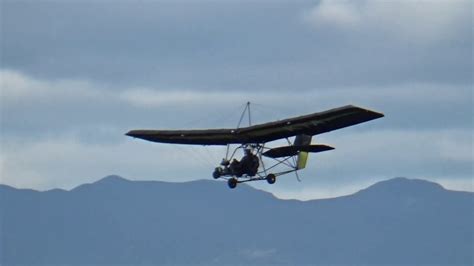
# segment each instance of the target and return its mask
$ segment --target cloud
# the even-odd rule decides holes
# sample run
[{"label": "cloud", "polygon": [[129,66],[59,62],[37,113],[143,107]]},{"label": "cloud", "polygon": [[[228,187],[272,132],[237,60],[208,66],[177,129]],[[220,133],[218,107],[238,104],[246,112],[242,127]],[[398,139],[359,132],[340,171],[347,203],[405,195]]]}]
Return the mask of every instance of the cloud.
[{"label": "cloud", "polygon": [[[352,154],[354,159],[342,158],[335,153],[328,153],[325,166],[321,169],[330,171],[342,163],[346,167],[353,169],[358,168],[371,170],[372,174],[379,175],[423,175],[431,175],[440,177],[453,169],[445,169],[451,165],[456,168],[457,173],[468,176],[472,170],[470,166],[474,161],[472,150],[472,129],[438,129],[434,130],[390,129],[369,131],[353,131],[349,134],[339,131],[326,135],[322,135],[320,139],[336,146],[336,149],[341,150],[339,154],[345,153]],[[356,143],[364,143],[357,146]],[[380,155],[374,158],[374,154]]]},{"label": "cloud", "polygon": [[245,95],[241,92],[207,92],[188,90],[178,90],[166,91],[147,88],[141,88],[139,89],[132,89],[123,91],[119,96],[120,99],[128,103],[138,107],[154,107],[154,108],[166,106],[187,105],[191,104],[194,105],[208,105],[214,103],[218,105],[226,105],[236,101],[241,102],[245,102]]},{"label": "cloud", "polygon": [[[474,162],[472,154],[466,153],[455,158],[450,157],[451,151],[445,150],[444,142],[455,143],[454,149],[473,145],[469,137],[470,131],[417,132],[393,131],[357,132],[346,130],[346,132],[333,133],[316,137],[317,142],[335,146],[337,150],[324,153],[311,155],[307,169],[300,172],[301,184],[291,175],[279,178],[278,182],[271,186],[265,183],[252,184],[258,188],[272,192],[279,198],[293,198],[304,200],[319,198],[327,198],[350,194],[376,182],[397,176],[428,179],[437,182],[450,189],[473,191],[472,180],[472,166]],[[64,136],[60,138],[51,138],[33,142],[22,139],[10,139],[2,145],[2,183],[18,187],[42,189],[61,188],[69,189],[83,183],[92,182],[110,174],[118,174],[130,179],[141,180],[160,180],[174,182],[180,182],[211,177],[210,173],[225,153],[225,147],[200,147],[159,144],[125,138],[118,143],[106,144],[86,143],[72,136]]]},{"label": "cloud", "polygon": [[[193,3],[182,4],[147,1],[136,4],[125,0],[113,5],[107,2],[9,1],[2,6],[2,66],[39,78],[50,80],[63,79],[87,80],[106,84],[110,89],[119,91],[125,88],[147,88],[151,87],[193,90],[236,90],[273,92],[277,91],[302,90],[325,87],[364,86],[386,86],[409,82],[422,83],[438,82],[472,84],[472,38],[469,2],[450,2],[350,1],[324,1],[314,6],[304,1],[292,3],[279,1],[266,2],[215,2],[203,4]],[[302,11],[309,26],[300,20]]]},{"label": "cloud", "polygon": [[[324,88],[301,90],[268,92],[263,90],[249,91],[243,89],[227,90],[165,89],[157,87],[127,87],[111,90],[108,85],[89,81],[65,79],[49,80],[36,78],[17,71],[7,70],[0,70],[1,80],[1,107],[4,129],[3,134],[10,135],[38,136],[43,133],[52,135],[82,131],[84,136],[91,138],[101,135],[117,135],[130,127],[158,127],[162,128],[177,127],[233,127],[237,122],[246,102],[253,102],[254,122],[261,122],[309,113],[348,104],[354,104],[384,112],[387,117],[377,125],[380,127],[405,128],[419,128],[472,127],[472,91],[470,86],[461,84],[413,83],[381,87],[369,86],[362,87]],[[113,130],[119,131],[114,134]]]},{"label": "cloud", "polygon": [[[385,121],[381,120],[315,137],[314,142],[328,144],[336,147],[335,151],[311,155],[308,168],[300,173],[304,182],[298,183],[290,176],[283,177],[273,186],[262,184],[254,184],[259,188],[271,191],[278,197],[305,199],[332,197],[353,192],[374,182],[396,176],[405,176],[415,178],[424,178],[440,182],[447,187],[462,190],[472,190],[471,182],[473,161],[472,152],[472,128],[436,128],[415,129],[395,127],[383,127]],[[123,135],[127,128],[108,128],[98,119],[83,138],[82,134],[72,130],[59,131],[56,136],[46,135],[31,139],[25,138],[18,134],[2,135],[2,183],[10,184],[18,187],[30,187],[44,189],[57,187],[70,188],[85,182],[90,182],[107,175],[114,173],[133,179],[142,179],[174,181],[184,181],[210,177],[210,173],[225,153],[225,147],[200,147],[158,144],[127,138]],[[409,94],[392,92],[390,100],[405,101]],[[333,97],[343,94],[339,90],[326,93],[323,101],[331,101],[333,92]],[[138,106],[143,115],[149,113],[149,103],[143,105],[139,102]],[[117,138],[112,142],[101,140],[91,142],[96,135],[104,135],[104,139]],[[190,112],[182,114],[191,117],[196,106],[189,102]],[[451,106],[462,99],[453,96],[448,98]],[[306,110],[313,102],[308,100],[300,102]],[[285,95],[275,94],[274,97],[283,103]],[[206,92],[192,92],[205,97]],[[126,101],[117,100],[121,108]],[[89,102],[88,107],[94,109],[94,102]],[[85,125],[80,124],[76,127],[81,131]],[[147,119],[153,120],[154,112]],[[122,95],[117,93],[116,98],[121,99]],[[360,97],[370,97],[368,93]],[[158,97],[162,94],[153,95],[150,97]],[[152,108],[163,108],[158,105]],[[440,102],[435,100],[429,104]],[[402,116],[406,118],[406,112]]]},{"label": "cloud", "polygon": [[10,70],[0,69],[0,91],[2,98],[2,102],[6,104],[19,101],[24,102],[31,103],[31,101],[53,101],[57,100],[68,101],[73,101],[79,99],[95,99],[104,97],[103,92],[89,82],[84,80],[73,80],[63,79],[47,81],[30,77],[18,71]]},{"label": "cloud", "polygon": [[347,195],[353,193],[378,181],[384,180],[399,176],[424,179],[438,182],[449,189],[469,191],[474,191],[472,180],[474,160],[472,152],[472,129],[445,129],[423,130],[401,129],[373,129],[369,131],[362,129],[368,125],[363,125],[348,129],[344,129],[321,135],[315,136],[312,142],[327,144],[336,148],[335,150],[317,154],[310,154],[308,166],[305,170],[300,172],[301,183],[297,182],[291,175],[280,178],[274,185],[256,184],[259,188],[267,190],[281,198],[294,198],[305,200],[316,198],[328,198],[340,195]]},{"label": "cloud", "polygon": [[[0,72],[1,159],[2,178],[19,185],[35,187],[61,186],[69,187],[113,172],[131,178],[182,180],[205,178],[223,153],[220,149],[161,145],[128,139],[122,134],[134,128],[196,128],[235,127],[245,103],[251,100],[254,123],[314,112],[347,104],[354,104],[386,113],[384,119],[319,136],[314,140],[336,145],[336,152],[312,156],[312,166],[302,172],[303,184],[288,178],[269,188],[284,194],[300,190],[300,185],[310,191],[320,186],[334,193],[317,192],[327,196],[352,190],[366,182],[401,175],[455,180],[458,185],[472,178],[472,140],[469,136],[473,129],[472,58],[472,3],[468,1],[323,1],[317,3],[251,2],[198,3],[120,2],[115,5],[105,2],[7,2],[2,5],[2,68]],[[193,165],[198,161],[205,164],[203,168]],[[167,162],[168,155],[175,160]]]},{"label": "cloud", "polygon": [[392,35],[408,40],[429,41],[429,42],[450,39],[461,33],[459,30],[466,27],[470,24],[472,5],[472,1],[412,1],[408,0],[396,1],[380,1],[372,0],[350,1],[330,1],[324,0],[304,14],[304,19],[309,23],[317,28],[332,27],[342,30],[355,31],[359,33],[362,31],[367,32],[374,31],[381,34]]},{"label": "cloud", "polygon": [[210,177],[210,173],[224,152],[219,148],[213,149],[203,147],[199,149],[195,147],[175,145],[159,145],[142,141],[125,138],[119,143],[108,144],[86,143],[82,142],[73,136],[64,136],[60,138],[50,138],[39,141],[25,141],[21,139],[11,139],[3,144],[1,156],[2,166],[1,183],[12,185],[16,187],[21,187],[41,189],[62,188],[69,189],[83,183],[91,182],[111,174],[118,174],[131,179],[150,180],[162,180],[174,182],[181,182]]},{"label": "cloud", "polygon": [[360,23],[362,18],[360,12],[355,4],[348,1],[321,1],[317,6],[312,8],[309,12],[306,13],[304,18],[310,23],[314,24],[316,26],[332,25],[344,28],[349,27],[353,27]]},{"label": "cloud", "polygon": [[[314,90],[267,93],[263,91],[248,92],[244,90],[221,91],[215,90],[166,90],[150,87],[124,87],[119,91],[110,89],[102,84],[88,81],[58,79],[54,80],[38,79],[17,71],[1,70],[2,117],[1,160],[2,183],[18,186],[44,189],[56,187],[69,188],[114,173],[133,179],[156,179],[170,181],[184,181],[210,177],[210,173],[225,153],[225,147],[199,147],[157,144],[128,138],[122,134],[133,128],[154,128],[233,127],[238,120],[244,104],[248,99],[261,101],[252,107],[253,116],[260,122],[313,112],[350,103],[372,108],[385,113],[386,117],[377,121],[315,137],[315,142],[334,145],[337,150],[310,156],[310,166],[301,173],[302,183],[295,182],[291,177],[280,179],[275,186],[256,185],[282,198],[291,197],[302,199],[329,197],[350,193],[375,181],[401,175],[414,178],[419,177],[437,181],[459,189],[470,190],[469,182],[472,175],[472,92],[469,86],[437,84],[406,84],[402,86],[329,88]],[[229,110],[230,105],[238,106],[233,110]],[[202,119],[211,121],[203,124]]]},{"label": "cloud", "polygon": [[[299,173],[303,182],[298,182],[290,175],[281,177],[276,184],[270,186],[265,183],[253,184],[258,188],[270,191],[280,198],[294,198],[303,200],[334,197],[352,193],[375,182],[397,176],[405,176],[413,178],[422,178],[438,182],[448,188],[459,190],[472,190],[472,155],[466,154],[459,158],[449,158],[450,153],[444,149],[443,145],[431,145],[437,142],[455,142],[457,147],[470,146],[469,132],[426,132],[422,134],[414,132],[373,132],[369,134],[361,132],[354,134],[353,130],[336,136],[324,135],[316,139],[318,143],[327,143],[336,147],[335,151],[311,155],[308,168]],[[158,144],[124,138],[120,143],[106,144],[92,144],[83,142],[73,136],[65,136],[32,142],[21,139],[13,140],[3,143],[1,160],[2,164],[2,183],[20,187],[41,189],[62,188],[69,189],[82,183],[91,182],[110,174],[118,174],[130,179],[143,180],[160,180],[174,182],[180,182],[210,177],[210,173],[225,153],[224,147],[200,147]]]},{"label": "cloud", "polygon": [[176,89],[153,87],[128,87],[110,90],[108,85],[98,83],[80,79],[65,79],[49,80],[35,78],[19,71],[0,69],[0,91],[4,104],[9,104],[14,101],[27,102],[58,101],[93,101],[97,102],[107,100],[115,103],[115,101],[140,107],[157,107],[174,105],[197,104],[215,104],[221,106],[225,106],[232,102],[244,102],[248,99],[259,99],[271,101],[280,104],[287,102],[289,98],[299,101],[304,100],[326,102],[339,99],[343,102],[362,102],[367,98],[371,104],[377,101],[408,102],[417,104],[427,101],[431,104],[446,103],[450,105],[454,105],[471,100],[472,93],[470,85],[426,83],[410,83],[385,86],[381,87],[377,86],[327,87],[297,91],[276,91],[270,94],[265,91],[248,91],[244,89],[225,90],[211,89],[207,90],[185,89]]}]

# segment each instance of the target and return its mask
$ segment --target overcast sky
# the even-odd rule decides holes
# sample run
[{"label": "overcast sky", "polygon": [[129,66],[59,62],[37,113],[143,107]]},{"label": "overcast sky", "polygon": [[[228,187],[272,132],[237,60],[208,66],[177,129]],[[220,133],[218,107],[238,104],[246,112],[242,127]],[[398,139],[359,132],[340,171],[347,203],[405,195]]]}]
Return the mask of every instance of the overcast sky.
[{"label": "overcast sky", "polygon": [[310,156],[309,167],[300,173],[302,183],[290,175],[280,179],[273,187],[265,183],[253,184],[280,197],[305,199],[330,197],[352,193],[377,181],[399,176],[432,180],[452,189],[473,191],[473,64],[472,1],[245,1],[11,1],[1,0],[1,44],[1,183],[17,187],[38,189],[69,188],[113,174],[136,180],[184,181],[211,178],[212,171],[225,153],[225,148],[160,144],[127,138],[123,133],[136,128],[161,129],[235,127],[246,102],[251,100],[253,120],[261,122],[320,111],[350,103],[384,113],[386,118],[316,136],[313,142],[335,146],[335,150]]}]

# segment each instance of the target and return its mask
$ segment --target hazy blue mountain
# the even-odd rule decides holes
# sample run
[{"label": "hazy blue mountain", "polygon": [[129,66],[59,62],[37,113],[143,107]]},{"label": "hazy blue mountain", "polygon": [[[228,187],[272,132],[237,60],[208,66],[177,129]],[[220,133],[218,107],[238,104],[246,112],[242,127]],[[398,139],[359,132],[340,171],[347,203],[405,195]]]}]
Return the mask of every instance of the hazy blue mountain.
[{"label": "hazy blue mountain", "polygon": [[268,193],[241,184],[234,190],[229,190],[225,183],[214,181],[197,181],[185,183],[169,183],[153,181],[129,181],[117,176],[109,176],[97,182],[80,186],[70,191],[54,190],[43,192],[17,189],[0,184],[1,245],[0,264],[88,265],[193,264],[240,265],[259,264],[329,264],[452,265],[473,265],[473,220],[474,193],[449,191],[432,182],[397,178],[378,183],[352,195],[332,199],[307,201],[281,200]]}]

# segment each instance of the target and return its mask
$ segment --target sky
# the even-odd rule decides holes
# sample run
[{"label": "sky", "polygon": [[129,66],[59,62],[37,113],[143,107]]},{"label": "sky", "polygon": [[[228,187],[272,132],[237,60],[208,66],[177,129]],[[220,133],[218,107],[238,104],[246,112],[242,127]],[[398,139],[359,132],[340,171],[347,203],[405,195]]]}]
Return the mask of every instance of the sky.
[{"label": "sky", "polygon": [[263,122],[316,112],[349,104],[372,109],[385,114],[384,118],[359,125],[315,136],[312,142],[334,146],[336,150],[310,155],[307,169],[300,172],[301,183],[292,175],[284,176],[271,186],[261,181],[251,185],[270,192],[281,198],[312,199],[333,197],[352,193],[378,181],[400,176],[435,181],[449,189],[473,191],[473,5],[471,1],[379,1],[371,0],[349,1],[112,1],[101,0],[35,1],[16,1],[2,0],[0,4],[1,48],[0,73],[1,123],[0,146],[0,183],[22,188],[45,190],[55,188],[69,189],[114,173],[132,180],[157,180],[175,182],[212,178],[211,173],[225,154],[225,148],[160,144],[129,138],[123,134],[132,129],[235,128],[246,102],[250,100],[253,123]]}]

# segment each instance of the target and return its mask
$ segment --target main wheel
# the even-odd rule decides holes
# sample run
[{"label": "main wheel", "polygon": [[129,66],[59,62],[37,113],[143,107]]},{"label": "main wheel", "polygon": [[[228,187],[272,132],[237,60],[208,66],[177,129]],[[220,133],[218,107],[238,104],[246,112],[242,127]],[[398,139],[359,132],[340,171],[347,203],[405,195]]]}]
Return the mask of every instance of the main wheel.
[{"label": "main wheel", "polygon": [[276,181],[276,175],[274,174],[268,174],[266,177],[267,182],[270,184],[274,184]]},{"label": "main wheel", "polygon": [[237,185],[238,182],[236,178],[231,178],[228,180],[228,184],[229,188],[234,189]]}]

